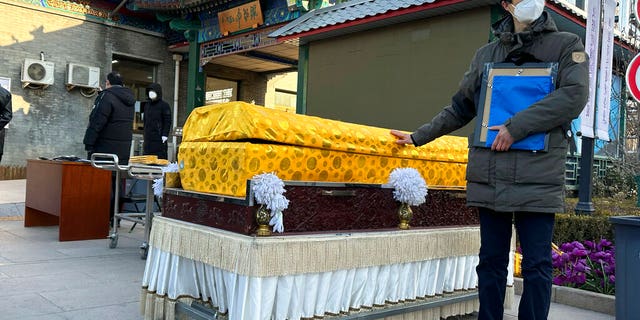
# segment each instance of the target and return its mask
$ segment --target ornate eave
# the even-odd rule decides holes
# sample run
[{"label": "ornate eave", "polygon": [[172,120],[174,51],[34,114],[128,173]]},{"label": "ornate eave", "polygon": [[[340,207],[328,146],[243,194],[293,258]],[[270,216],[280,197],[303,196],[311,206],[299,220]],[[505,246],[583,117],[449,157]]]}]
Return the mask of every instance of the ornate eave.
[{"label": "ornate eave", "polygon": [[133,8],[157,11],[165,11],[182,14],[199,12],[209,10],[232,3],[241,3],[241,1],[235,0],[214,0],[210,1],[204,0],[168,0],[170,1],[162,0],[133,0]]}]

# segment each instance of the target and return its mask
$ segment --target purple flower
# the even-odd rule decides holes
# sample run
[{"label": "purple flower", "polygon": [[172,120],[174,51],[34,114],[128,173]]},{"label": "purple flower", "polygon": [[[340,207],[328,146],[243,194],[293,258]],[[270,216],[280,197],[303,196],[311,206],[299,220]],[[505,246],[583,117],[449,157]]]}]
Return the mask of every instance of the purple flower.
[{"label": "purple flower", "polygon": [[595,244],[593,241],[586,240],[584,243],[585,247],[589,249],[594,249],[596,245]]},{"label": "purple flower", "polygon": [[601,251],[606,247],[611,247],[612,245],[612,243],[606,239],[601,239],[597,246],[597,250],[600,251]]},{"label": "purple flower", "polygon": [[611,294],[615,294],[615,248],[610,241],[602,238],[599,242],[591,241],[584,241],[584,243],[576,241],[561,244],[559,248],[563,252],[559,254],[553,250],[551,254],[555,277],[553,279],[553,284],[580,288],[597,292]]}]

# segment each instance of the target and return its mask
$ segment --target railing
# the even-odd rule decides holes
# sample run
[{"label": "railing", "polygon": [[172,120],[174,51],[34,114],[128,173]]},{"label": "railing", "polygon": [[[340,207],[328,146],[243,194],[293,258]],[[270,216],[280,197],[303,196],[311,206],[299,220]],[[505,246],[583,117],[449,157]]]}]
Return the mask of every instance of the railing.
[{"label": "railing", "polygon": [[0,180],[9,180],[22,179],[26,179],[26,166],[0,166]]},{"label": "railing", "polygon": [[[567,190],[578,190],[579,184],[580,156],[569,155],[567,157],[565,173],[565,184]],[[612,158],[601,156],[594,156],[593,165],[593,177],[604,177],[606,173],[609,168],[613,167],[614,163],[616,160]]]}]

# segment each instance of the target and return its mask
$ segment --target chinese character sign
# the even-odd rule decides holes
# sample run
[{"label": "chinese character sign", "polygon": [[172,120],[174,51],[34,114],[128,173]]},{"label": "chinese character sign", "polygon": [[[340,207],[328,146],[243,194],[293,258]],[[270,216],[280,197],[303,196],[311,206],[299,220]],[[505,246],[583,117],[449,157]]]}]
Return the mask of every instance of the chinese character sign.
[{"label": "chinese character sign", "polygon": [[230,33],[246,29],[254,28],[264,23],[261,9],[259,1],[254,1],[249,3],[226,10],[218,13],[218,20],[220,31],[224,36]]}]

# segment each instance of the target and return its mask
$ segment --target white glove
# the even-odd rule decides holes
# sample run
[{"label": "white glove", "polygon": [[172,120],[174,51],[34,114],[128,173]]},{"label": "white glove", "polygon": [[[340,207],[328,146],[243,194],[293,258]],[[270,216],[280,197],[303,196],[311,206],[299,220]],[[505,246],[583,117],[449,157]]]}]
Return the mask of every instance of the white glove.
[{"label": "white glove", "polygon": [[166,136],[162,136],[161,139],[162,139],[162,143],[165,143],[168,139],[168,137]]}]

